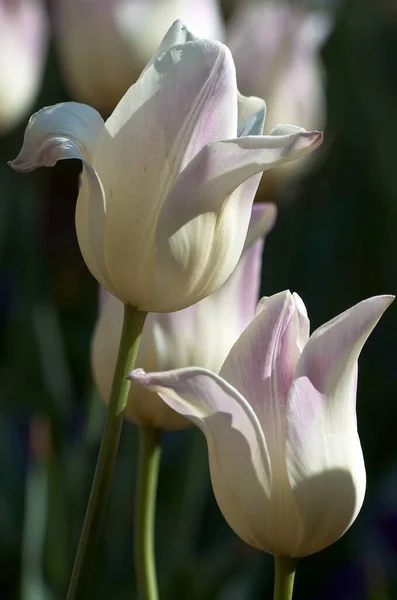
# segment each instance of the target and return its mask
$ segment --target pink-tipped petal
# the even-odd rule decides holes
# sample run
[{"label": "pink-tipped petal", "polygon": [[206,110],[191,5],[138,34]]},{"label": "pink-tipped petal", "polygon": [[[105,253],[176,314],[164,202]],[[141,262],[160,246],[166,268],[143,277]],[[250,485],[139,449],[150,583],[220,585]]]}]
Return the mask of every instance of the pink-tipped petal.
[{"label": "pink-tipped petal", "polygon": [[134,370],[130,376],[132,380],[158,393],[169,406],[198,426],[206,436],[208,447],[212,483],[218,503],[226,519],[238,535],[254,546],[261,548],[264,542],[260,537],[269,516],[267,509],[271,478],[269,460],[265,440],[256,416],[247,402],[236,390],[220,377],[203,369],[189,368],[167,372],[146,374],[143,370]]},{"label": "pink-tipped petal", "polygon": [[336,541],[348,528],[357,516],[364,498],[366,480],[364,463],[357,429],[355,405],[356,401],[357,361],[363,345],[383,313],[393,300],[392,296],[379,296],[363,301],[327,323],[314,332],[304,349],[297,367],[294,381],[288,398],[286,455],[289,480],[305,527],[300,541],[295,547],[295,555],[309,554],[318,551]]},{"label": "pink-tipped petal", "polygon": [[220,372],[221,376],[234,386],[249,402],[260,420],[267,442],[273,470],[279,474],[281,478],[286,479],[286,470],[284,454],[285,432],[285,415],[288,392],[294,376],[296,366],[300,355],[299,340],[302,335],[302,323],[294,298],[288,290],[262,300],[261,309],[241,336],[231,350]]}]

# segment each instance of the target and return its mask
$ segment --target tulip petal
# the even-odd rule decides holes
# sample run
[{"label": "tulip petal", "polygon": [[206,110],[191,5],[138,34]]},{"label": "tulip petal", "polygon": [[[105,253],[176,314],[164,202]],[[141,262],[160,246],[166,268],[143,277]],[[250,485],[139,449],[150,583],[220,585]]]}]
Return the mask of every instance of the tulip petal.
[{"label": "tulip petal", "polygon": [[131,373],[131,379],[158,393],[171,408],[188,419],[202,430],[207,440],[212,483],[218,503],[226,519],[239,536],[252,545],[261,548],[264,542],[257,536],[267,528],[263,525],[268,520],[267,507],[271,480],[269,460],[264,437],[256,416],[247,402],[236,390],[220,377],[204,369],[188,368],[168,372],[147,374],[139,368]]},{"label": "tulip petal", "polygon": [[176,20],[167,32],[154,55],[152,56],[140,75],[139,79],[141,79],[148,69],[150,67],[166,52],[172,49],[174,46],[185,43],[189,41],[194,41],[196,38],[187,28],[185,24],[180,20]]},{"label": "tulip petal", "polygon": [[284,453],[285,433],[285,412],[288,393],[300,354],[298,339],[302,334],[302,323],[296,307],[295,299],[288,290],[262,300],[261,309],[240,337],[230,352],[219,374],[241,393],[251,405],[261,424],[267,443],[273,471],[281,477],[286,474]]},{"label": "tulip petal", "polygon": [[[112,198],[107,209],[105,250],[107,267],[121,294],[132,303],[143,310],[152,310],[153,306],[145,306],[139,294],[151,295],[149,289],[152,279],[149,266],[154,264],[154,250],[157,218],[170,187],[178,174],[206,144],[235,134],[237,127],[237,107],[231,101],[237,93],[234,65],[229,50],[218,42],[195,40],[174,47],[158,56],[138,81],[128,91],[106,123],[104,132],[99,138],[95,154],[95,166],[104,185],[106,195]],[[172,282],[168,282],[167,289],[172,288]],[[178,308],[173,300],[172,309]]]},{"label": "tulip petal", "polygon": [[104,127],[104,121],[98,112],[86,105],[73,102],[66,102],[40,110],[31,117],[27,126],[21,151],[16,159],[8,164],[20,172],[29,172],[41,166],[53,166],[61,159],[80,159],[83,163],[83,171],[76,211],[76,228],[80,248],[87,265],[96,279],[108,289],[112,289],[107,275],[102,247],[105,228],[105,200],[102,185],[92,165],[95,148],[98,137]]},{"label": "tulip petal", "polygon": [[[271,204],[258,204],[253,207],[250,225],[250,247],[245,251],[233,273],[221,287],[201,301],[183,310],[170,313],[150,313],[146,320],[142,341],[150,334],[152,338],[152,344],[146,344],[147,352],[141,354],[142,342],[140,347],[137,365],[148,371],[164,371],[170,369],[194,366],[198,366],[206,368],[213,372],[218,373],[229,351],[255,314],[256,305],[259,293],[263,237],[275,221],[276,206]],[[148,356],[153,353],[155,348],[156,361],[149,364]]]},{"label": "tulip petal", "polygon": [[[305,527],[301,541],[305,554],[316,552],[332,543],[342,535],[354,520],[360,510],[365,492],[365,469],[357,429],[355,405],[356,399],[357,361],[363,345],[383,313],[393,300],[392,296],[379,296],[363,301],[327,323],[314,332],[303,351],[296,370],[295,378],[288,397],[286,451],[288,475]],[[296,555],[301,555],[300,546],[296,546]]]},{"label": "tulip petal", "polygon": [[241,137],[249,135],[262,135],[266,116],[266,105],[263,99],[255,97],[246,97],[238,92],[238,137]]},{"label": "tulip petal", "polygon": [[242,250],[247,232],[253,199],[252,195],[233,193],[243,182],[266,169],[305,154],[314,149],[321,141],[321,133],[300,131],[291,133],[288,126],[286,135],[268,136],[251,136],[218,142],[206,146],[183,171],[170,191],[161,211],[157,226],[156,244],[157,248],[155,278],[157,300],[164,297],[164,289],[171,290],[175,297],[185,297],[186,306],[191,302],[191,298],[204,297],[209,294],[225,280],[236,265]]},{"label": "tulip petal", "polygon": [[30,118],[25,132],[23,146],[17,158],[9,163],[14,170],[21,172],[30,172],[41,166],[53,167],[59,160],[73,158],[77,158],[92,164],[92,159],[97,138],[104,126],[104,121],[97,111],[86,105],[73,102],[68,102],[41,109]]}]

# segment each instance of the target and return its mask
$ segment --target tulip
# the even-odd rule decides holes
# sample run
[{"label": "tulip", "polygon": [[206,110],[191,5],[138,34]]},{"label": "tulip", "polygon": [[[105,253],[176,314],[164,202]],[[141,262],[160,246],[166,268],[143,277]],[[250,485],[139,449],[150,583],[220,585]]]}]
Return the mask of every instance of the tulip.
[{"label": "tulip", "polygon": [[41,0],[0,0],[0,36],[2,47],[0,58],[0,133],[4,133],[16,125],[23,118],[35,99],[41,82],[47,39],[47,23],[45,11]]},{"label": "tulip", "polygon": [[124,94],[137,77],[156,50],[166,32],[169,24],[180,17],[199,37],[222,40],[223,36],[223,25],[218,4],[216,0],[122,0],[56,0],[55,7],[56,40],[65,79],[73,98],[87,103],[105,113],[111,112]]},{"label": "tulip", "polygon": [[309,322],[304,304],[298,295],[286,291],[261,300],[256,315],[232,348],[218,375],[206,369],[194,367],[165,372],[147,374],[139,369],[130,374],[133,380],[160,394],[167,405],[200,427],[207,438],[212,484],[219,506],[229,524],[240,537],[252,546],[280,556],[299,557],[314,553],[335,542],[353,523],[362,505],[366,483],[366,474],[357,428],[356,410],[357,361],[363,345],[383,313],[393,300],[393,296],[380,296],[367,299],[333,319],[318,329],[309,337]]},{"label": "tulip", "polygon": [[[136,365],[150,372],[196,365],[218,372],[231,348],[235,342],[254,316],[259,293],[262,253],[264,237],[271,229],[275,221],[276,207],[271,204],[256,204],[253,209],[245,250],[234,272],[218,290],[195,305],[174,313],[150,313],[146,319]],[[101,313],[94,333],[92,347],[92,361],[94,378],[103,401],[108,402],[121,334],[123,314],[123,305],[117,298],[107,293],[101,300]],[[125,416],[132,421],[149,424],[162,429],[177,429],[189,426],[190,422],[168,407],[156,394],[134,383],[130,390]]]},{"label": "tulip", "polygon": [[322,134],[287,125],[278,127],[268,136],[262,136],[265,104],[257,98],[245,98],[238,95],[233,60],[228,49],[221,43],[194,38],[180,22],[175,22],[139,79],[128,91],[105,124],[95,109],[76,103],[65,103],[41,110],[30,119],[21,152],[11,165],[18,171],[30,171],[39,166],[53,166],[59,159],[78,158],[83,161],[83,173],[76,211],[77,236],[85,262],[100,284],[126,304],[146,312],[171,312],[194,304],[220,287],[236,267],[244,245],[259,173],[272,167],[305,155],[321,143]]},{"label": "tulip", "polygon": [[285,2],[263,1],[251,1],[240,5],[230,25],[227,37],[227,43],[231,50],[235,61],[239,89],[245,94],[265,97],[268,104],[267,125],[268,132],[280,122],[298,123],[305,128],[323,127],[325,118],[325,99],[323,85],[323,73],[319,55],[320,48],[328,33],[329,23],[323,13],[308,14],[301,8],[294,7]]}]

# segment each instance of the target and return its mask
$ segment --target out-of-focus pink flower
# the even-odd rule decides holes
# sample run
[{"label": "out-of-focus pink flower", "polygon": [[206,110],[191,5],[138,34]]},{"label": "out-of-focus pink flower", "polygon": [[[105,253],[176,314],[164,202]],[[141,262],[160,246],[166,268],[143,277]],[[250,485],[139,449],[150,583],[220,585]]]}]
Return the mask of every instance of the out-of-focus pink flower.
[{"label": "out-of-focus pink flower", "polygon": [[[236,269],[221,288],[200,302],[182,311],[171,313],[150,313],[146,319],[136,365],[150,371],[158,371],[195,365],[218,372],[232,346],[254,316],[259,292],[264,235],[268,233],[274,224],[276,209],[273,204],[256,204],[253,209],[245,250]],[[123,305],[118,299],[106,293],[101,299],[101,310],[92,343],[92,361],[94,378],[103,401],[108,402],[122,329]],[[189,426],[190,422],[167,406],[157,394],[133,383],[130,390],[125,416],[132,421],[147,423],[162,429],[175,429]]]},{"label": "out-of-focus pink flower", "polygon": [[322,133],[288,125],[275,128],[268,137],[263,135],[264,102],[257,98],[246,98],[238,94],[233,60],[228,48],[219,42],[194,38],[182,23],[175,22],[138,80],[128,91],[105,123],[98,112],[87,105],[70,102],[43,109],[30,118],[20,155],[10,164],[15,169],[26,173],[40,166],[53,166],[58,160],[76,158],[83,161],[83,171],[76,209],[76,227],[79,244],[86,264],[99,283],[123,302],[146,312],[170,312],[183,309],[199,301],[220,287],[235,269],[246,239],[254,197],[262,171],[307,155],[322,142]]},{"label": "out-of-focus pink flower", "polygon": [[0,134],[8,131],[22,120],[34,102],[41,82],[48,36],[48,27],[46,15],[42,0],[0,0],[0,39],[1,43],[0,62]]},{"label": "out-of-focus pink flower", "polygon": [[240,4],[228,31],[227,43],[232,52],[236,66],[238,87],[243,94],[260,96],[266,99],[267,107],[266,130],[270,130],[281,122],[296,123],[305,128],[322,127],[324,123],[325,111],[325,102],[323,86],[323,74],[319,54],[319,50],[329,30],[329,23],[324,14],[306,14],[301,7],[294,7],[284,2],[253,1]]},{"label": "out-of-focus pink flower", "polygon": [[[283,1],[251,1],[240,4],[229,26],[226,42],[232,52],[236,67],[239,90],[246,95],[254,95],[265,98],[267,106],[266,124],[265,131],[270,131],[281,122],[294,123],[305,128],[324,128],[326,114],[323,71],[319,54],[319,50],[327,35],[330,27],[330,22],[324,13],[307,13],[300,7],[295,7]],[[278,169],[278,174],[292,173],[301,168],[306,162],[292,164]]]},{"label": "out-of-focus pink flower", "polygon": [[357,361],[363,345],[383,313],[393,300],[393,296],[377,296],[361,302],[319,328],[309,338],[309,322],[304,304],[298,296],[287,291],[261,300],[255,317],[234,345],[218,375],[201,368],[189,368],[159,373],[146,373],[138,368],[131,375],[132,380],[159,394],[170,407],[200,427],[207,439],[212,482],[216,498],[225,518],[236,533],[250,545],[277,555],[299,557],[314,553],[333,543],[349,528],[360,510],[365,494],[366,474],[357,428],[356,409]]},{"label": "out-of-focus pink flower", "polygon": [[110,113],[153,55],[170,26],[176,19],[180,19],[199,37],[219,40],[223,39],[223,24],[217,0],[55,0],[55,19],[58,51],[66,82],[74,99],[84,102],[105,113]]}]

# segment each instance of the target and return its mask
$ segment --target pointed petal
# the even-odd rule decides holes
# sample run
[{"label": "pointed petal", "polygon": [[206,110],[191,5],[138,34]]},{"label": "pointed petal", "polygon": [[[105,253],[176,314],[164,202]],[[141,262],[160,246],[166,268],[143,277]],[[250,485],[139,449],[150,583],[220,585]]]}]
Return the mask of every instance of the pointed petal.
[{"label": "pointed petal", "polygon": [[[195,40],[174,47],[158,56],[138,81],[128,91],[106,123],[105,130],[99,138],[95,154],[95,165],[105,189],[106,197],[111,197],[107,209],[105,250],[107,267],[117,287],[128,301],[143,309],[158,310],[156,305],[146,306],[140,294],[150,285],[157,218],[169,189],[177,175],[204,145],[236,133],[237,127],[237,92],[234,67],[229,50],[218,42]],[[191,302],[177,306],[174,298],[172,304],[163,310],[182,308]],[[167,291],[173,285],[169,281]]]},{"label": "pointed petal", "polygon": [[256,416],[247,402],[236,390],[220,377],[204,369],[190,368],[160,373],[145,374],[142,370],[136,370],[131,373],[131,379],[158,393],[169,406],[198,426],[206,436],[208,448],[212,482],[216,498],[225,518],[238,535],[251,545],[262,548],[264,543],[262,538],[266,529],[266,522],[269,517],[267,508],[270,491],[270,469],[265,440]]},{"label": "pointed petal", "polygon": [[302,538],[295,551],[297,555],[311,554],[333,543],[347,530],[356,517],[361,507],[365,492],[365,468],[357,429],[355,405],[356,401],[357,359],[366,340],[383,313],[393,300],[392,296],[380,296],[363,301],[324,325],[314,332],[302,353],[288,399],[287,418],[287,437],[286,450],[288,475],[304,525]]},{"label": "pointed petal", "polygon": [[[350,387],[350,376],[364,344],[384,312],[393,300],[395,296],[377,296],[363,301],[343,313],[317,329],[310,338],[304,349],[297,367],[296,377],[305,376],[311,381],[316,389],[327,398],[332,407],[332,411],[343,407],[343,397],[338,397],[339,389],[341,391],[346,383]],[[348,409],[349,414],[353,414],[354,410]]]},{"label": "pointed petal", "polygon": [[[252,136],[219,142],[206,146],[183,171],[170,191],[159,216],[156,235],[156,260],[155,269],[156,301],[164,298],[166,289],[172,289],[174,298],[184,298],[187,306],[209,294],[222,284],[234,269],[241,254],[247,232],[254,195],[234,191],[245,181],[265,169],[309,152],[320,143],[321,135],[317,132],[299,132],[280,136]],[[175,300],[170,295],[167,299],[170,303]],[[186,201],[187,189],[191,201]],[[164,311],[170,310],[165,303]],[[151,307],[142,307],[147,311]]]},{"label": "pointed petal", "polygon": [[220,372],[221,376],[237,389],[249,402],[260,420],[267,442],[273,470],[281,475],[285,470],[284,450],[285,430],[285,412],[288,393],[300,354],[298,339],[302,334],[300,316],[296,308],[295,299],[288,290],[262,300],[261,309],[240,337],[230,352]]},{"label": "pointed petal", "polygon": [[41,166],[53,166],[61,159],[81,159],[84,167],[76,210],[76,227],[79,244],[86,264],[96,279],[108,289],[112,289],[107,273],[104,261],[103,246],[106,207],[102,185],[92,165],[97,138],[104,127],[104,121],[97,111],[86,105],[73,102],[66,102],[40,110],[31,117],[27,126],[21,151],[16,159],[9,163],[16,171],[29,172]]},{"label": "pointed petal", "polygon": [[177,45],[182,44],[188,41],[193,41],[197,38],[190,32],[182,21],[178,19],[175,21],[167,32],[154,55],[151,58],[143,70],[139,78],[140,80],[149,68],[149,67],[153,66],[158,59],[161,59],[162,55]]}]

